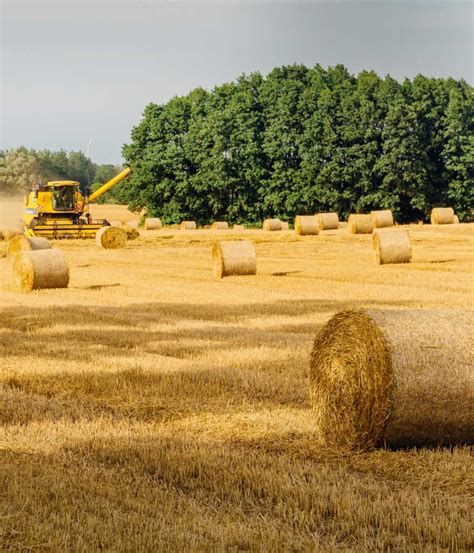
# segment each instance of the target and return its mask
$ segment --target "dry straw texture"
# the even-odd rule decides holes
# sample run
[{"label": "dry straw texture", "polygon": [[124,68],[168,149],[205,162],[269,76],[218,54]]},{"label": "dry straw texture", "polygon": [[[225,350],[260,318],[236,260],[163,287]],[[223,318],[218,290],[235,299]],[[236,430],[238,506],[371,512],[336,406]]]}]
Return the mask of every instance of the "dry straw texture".
[{"label": "dry straw texture", "polygon": [[183,230],[194,230],[198,227],[197,226],[195,221],[182,221],[180,225],[180,229]]},{"label": "dry straw texture", "polygon": [[433,208],[431,215],[431,224],[454,224],[454,216],[455,216],[453,208],[447,207],[449,208]]},{"label": "dry straw texture", "polygon": [[146,218],[145,221],[144,226],[145,230],[158,230],[162,228],[162,224],[160,219],[158,218]]},{"label": "dry straw texture", "polygon": [[390,227],[394,225],[393,215],[391,210],[380,210],[378,211],[371,211],[372,220],[374,228],[381,228]]},{"label": "dry straw texture", "polygon": [[122,228],[114,227],[110,226],[106,226],[101,228],[96,235],[96,243],[100,246],[105,249],[117,249],[125,247],[127,240],[127,235],[126,231]]},{"label": "dry straw texture", "polygon": [[373,237],[373,244],[375,255],[376,263],[380,264],[409,263],[411,259],[411,244],[408,232],[403,230],[374,230]]},{"label": "dry straw texture", "polygon": [[285,221],[281,221],[281,230],[289,230],[289,223]]},{"label": "dry straw texture", "polygon": [[460,220],[459,222],[459,218],[458,215],[454,215],[453,222],[453,224],[459,224]]},{"label": "dry straw texture", "polygon": [[319,213],[317,216],[320,230],[333,230],[339,228],[339,221],[338,214],[334,212],[329,213]]},{"label": "dry straw texture", "polygon": [[244,225],[236,224],[234,225],[233,226],[233,230],[240,231],[245,230],[245,226]]},{"label": "dry straw texture", "polygon": [[19,288],[24,291],[30,291],[35,289],[56,288],[67,288],[69,281],[69,268],[65,257],[62,251],[54,249],[46,249],[35,251],[24,251],[17,254],[14,259],[13,270],[16,282]]},{"label": "dry straw texture", "polygon": [[225,230],[229,228],[229,224],[227,222],[223,221],[217,221],[213,223],[212,222],[211,229],[214,230]]},{"label": "dry straw texture", "polygon": [[48,249],[52,248],[47,238],[29,238],[23,235],[15,235],[10,238],[8,245],[8,255],[13,256],[20,252],[25,251],[31,251]]},{"label": "dry straw texture", "polygon": [[315,338],[310,364],[310,387],[312,404],[317,424],[328,443],[353,448],[369,448],[382,443],[392,446],[415,446],[466,443],[474,443],[474,412],[472,408],[472,392],[474,384],[471,343],[472,327],[472,316],[470,312],[458,310],[435,310],[375,311],[350,310],[336,313]]},{"label": "dry straw texture", "polygon": [[127,226],[133,228],[138,229],[139,225],[139,222],[136,220],[130,220],[127,222]]},{"label": "dry straw texture", "polygon": [[369,214],[350,214],[348,221],[348,227],[349,233],[356,234],[369,234],[373,232],[373,227],[372,216]]},{"label": "dry straw texture", "polygon": [[265,219],[263,223],[263,230],[268,231],[281,231],[282,229],[282,221],[279,219]]},{"label": "dry straw texture", "polygon": [[122,228],[126,233],[128,241],[129,240],[133,240],[137,239],[140,235],[140,234],[136,227],[132,227],[127,224],[122,227]]},{"label": "dry straw texture", "polygon": [[214,244],[212,252],[213,264],[213,269],[214,275],[218,278],[235,275],[252,275],[256,274],[256,253],[255,248],[252,242],[247,239],[242,241],[220,241]]},{"label": "dry straw texture", "polygon": [[296,234],[301,235],[317,235],[319,232],[319,227],[317,218],[314,214],[313,216],[296,216],[295,221],[295,230]]}]

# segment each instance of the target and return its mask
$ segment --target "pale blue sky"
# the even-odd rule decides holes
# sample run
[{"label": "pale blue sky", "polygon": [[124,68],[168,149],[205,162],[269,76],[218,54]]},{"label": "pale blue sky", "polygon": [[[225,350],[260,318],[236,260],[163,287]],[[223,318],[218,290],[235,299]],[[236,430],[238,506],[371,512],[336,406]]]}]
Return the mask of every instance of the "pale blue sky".
[{"label": "pale blue sky", "polygon": [[429,76],[463,78],[473,84],[473,3],[450,1],[441,2],[388,0],[315,2],[225,1],[180,3],[130,0],[118,2],[110,0],[98,2],[66,0],[59,2],[1,0],[1,96],[0,149],[23,145],[36,148],[85,150],[92,137],[91,158],[100,163],[120,163],[122,143],[128,142],[132,126],[138,123],[144,106],[150,102],[165,102],[174,95],[182,95],[198,85],[209,88],[255,70],[267,73],[275,66],[294,63],[330,65],[342,63],[355,73],[363,69],[373,69],[382,75],[389,74],[399,79],[421,73]]}]

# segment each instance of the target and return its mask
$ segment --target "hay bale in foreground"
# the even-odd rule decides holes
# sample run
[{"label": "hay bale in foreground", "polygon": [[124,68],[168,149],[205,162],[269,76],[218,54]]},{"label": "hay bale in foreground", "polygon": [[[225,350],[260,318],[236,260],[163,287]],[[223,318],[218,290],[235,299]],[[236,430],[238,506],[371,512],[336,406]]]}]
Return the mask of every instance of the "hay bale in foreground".
[{"label": "hay bale in foreground", "polygon": [[282,222],[280,219],[274,218],[276,219],[265,219],[263,223],[263,230],[268,231],[281,231],[282,229]]},{"label": "hay bale in foreground", "polygon": [[139,231],[135,228],[128,225],[125,225],[121,228],[126,232],[127,238],[127,240],[133,240],[137,239],[140,235]]},{"label": "hay bale in foreground", "polygon": [[241,231],[245,230],[245,226],[244,225],[234,224],[232,228],[232,230]]},{"label": "hay bale in foreground", "polygon": [[453,208],[449,207],[447,208],[433,208],[431,214],[431,224],[454,224],[454,212]]},{"label": "hay bale in foreground", "polygon": [[453,224],[459,224],[460,222],[458,215],[455,214],[453,220]]},{"label": "hay bale in foreground", "polygon": [[348,227],[349,233],[356,234],[369,234],[373,232],[373,227],[372,216],[369,214],[350,214],[348,221]]},{"label": "hay bale in foreground", "polygon": [[47,238],[41,237],[36,237],[32,238],[21,235],[14,235],[9,239],[7,252],[9,256],[13,256],[20,252],[25,251],[34,251],[39,250],[50,249],[51,246]]},{"label": "hay bale in foreground", "polygon": [[255,248],[252,242],[247,239],[242,241],[220,241],[215,243],[212,250],[213,268],[214,275],[218,278],[234,275],[256,275],[256,253]]},{"label": "hay bale in foreground", "polygon": [[158,230],[162,228],[162,224],[160,218],[145,218],[144,227],[145,230]]},{"label": "hay bale in foreground", "polygon": [[380,210],[378,211],[371,211],[372,221],[374,228],[381,228],[390,227],[394,225],[393,215],[391,210]]},{"label": "hay bale in foreground", "polygon": [[474,382],[471,338],[473,320],[471,312],[459,310],[349,310],[336,313],[316,336],[310,360],[310,394],[316,422],[326,442],[338,446],[365,449],[385,443],[390,446],[417,446],[463,443],[474,444],[474,412],[472,408],[472,393]]},{"label": "hay bale in foreground", "polygon": [[319,227],[317,218],[314,214],[314,216],[296,216],[294,225],[295,227],[295,231],[297,235],[317,235],[319,232]]},{"label": "hay bale in foreground", "polygon": [[197,226],[195,221],[182,221],[180,225],[180,229],[183,230],[196,230]]},{"label": "hay bale in foreground", "polygon": [[96,234],[96,244],[105,249],[117,249],[125,247],[127,240],[127,235],[126,231],[122,228],[115,227],[109,226],[105,226],[100,229]]},{"label": "hay bale in foreground", "polygon": [[224,230],[229,229],[229,225],[227,222],[223,221],[215,221],[217,222],[213,222],[211,226],[211,230]]},{"label": "hay bale in foreground", "polygon": [[339,228],[339,221],[338,214],[334,212],[328,213],[317,213],[318,223],[319,227],[321,231],[326,230],[333,230]]},{"label": "hay bale in foreground", "polygon": [[281,230],[283,231],[285,230],[289,230],[289,223],[284,221],[281,221]]},{"label": "hay bale in foreground", "polygon": [[65,257],[62,251],[55,249],[44,249],[46,250],[28,251],[19,252],[15,257],[13,265],[13,270],[16,282],[19,288],[24,291],[29,291],[37,289],[56,288],[67,288],[69,281],[69,268]]},{"label": "hay bale in foreground", "polygon": [[407,231],[401,230],[374,230],[373,237],[373,244],[375,255],[376,263],[381,265],[384,264],[409,263],[411,259],[411,242]]}]

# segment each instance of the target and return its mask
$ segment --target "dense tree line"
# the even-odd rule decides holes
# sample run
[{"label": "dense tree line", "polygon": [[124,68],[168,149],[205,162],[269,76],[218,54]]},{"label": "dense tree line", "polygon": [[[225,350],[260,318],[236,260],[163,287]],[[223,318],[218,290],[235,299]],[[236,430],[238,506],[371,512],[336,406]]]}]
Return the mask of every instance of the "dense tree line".
[{"label": "dense tree line", "polygon": [[216,219],[257,222],[270,215],[290,220],[297,214],[336,210],[343,218],[351,212],[363,212],[375,208],[391,208],[399,221],[425,220],[433,206],[452,205],[463,220],[467,218],[473,203],[474,175],[474,89],[463,80],[417,77],[400,83],[389,76],[382,78],[372,71],[364,71],[354,77],[343,65],[328,68],[294,65],[274,69],[266,78],[255,72],[209,91],[199,88],[182,97],[175,97],[164,105],[150,104],[145,108],[142,120],[132,131],[130,144],[124,146],[123,152],[126,162],[134,171],[131,179],[122,185],[122,196],[135,208],[146,207],[151,214],[161,216],[168,224],[191,218],[205,224]]},{"label": "dense tree line", "polygon": [[[28,149],[24,147],[0,152],[0,195],[6,194],[11,195],[25,193],[30,187],[33,182],[45,183],[54,180],[73,180],[79,182],[83,191],[89,188],[94,189],[107,181],[119,172],[122,168],[109,164],[94,164],[83,152],[77,151],[67,152],[63,150],[57,151]],[[112,189],[107,195],[113,199],[118,196],[118,189]]]}]

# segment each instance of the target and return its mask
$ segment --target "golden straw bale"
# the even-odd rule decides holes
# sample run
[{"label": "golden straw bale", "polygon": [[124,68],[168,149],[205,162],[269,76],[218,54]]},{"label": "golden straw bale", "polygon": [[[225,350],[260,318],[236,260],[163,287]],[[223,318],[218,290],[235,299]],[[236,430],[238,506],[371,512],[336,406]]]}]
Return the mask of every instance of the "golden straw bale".
[{"label": "golden straw bale", "polygon": [[69,268],[65,257],[62,251],[55,249],[43,249],[45,250],[27,251],[20,252],[14,257],[13,270],[16,282],[19,288],[24,291],[30,291],[35,289],[56,288],[67,288],[69,281]]},{"label": "golden straw bale", "polygon": [[125,247],[127,240],[127,235],[126,231],[122,228],[115,227],[109,226],[105,226],[100,229],[96,234],[96,243],[100,246],[105,249],[116,249]]},{"label": "golden straw bale", "polygon": [[394,225],[393,215],[391,210],[380,210],[378,211],[371,211],[372,220],[374,228],[379,228],[390,227]]},{"label": "golden straw bale", "polygon": [[263,223],[263,230],[268,231],[281,231],[282,229],[282,221],[279,219],[274,218],[276,219],[265,219]]},{"label": "golden straw bale", "polygon": [[36,238],[32,238],[21,235],[15,235],[10,238],[8,245],[8,256],[15,256],[18,252],[27,251],[48,249],[52,248],[47,238],[40,237]]},{"label": "golden straw bale", "polygon": [[409,263],[411,259],[411,244],[408,232],[403,230],[374,230],[373,237],[373,244],[376,262],[378,264]]},{"label": "golden straw bale", "polygon": [[447,208],[433,208],[431,214],[431,224],[454,224],[454,212],[453,208],[449,207]]},{"label": "golden straw bale", "polygon": [[460,223],[458,215],[455,214],[453,220],[453,224],[458,224]]},{"label": "golden straw bale", "polygon": [[334,212],[328,213],[318,213],[317,215],[319,227],[320,231],[327,230],[333,230],[339,228],[339,221],[338,214]]},{"label": "golden straw bale", "polygon": [[225,230],[229,228],[229,226],[227,222],[223,221],[217,221],[212,223],[211,228],[213,230]]},{"label": "golden straw bale", "polygon": [[390,446],[415,446],[463,443],[474,444],[474,411],[472,407],[472,393],[474,382],[471,335],[473,321],[471,312],[459,310],[347,310],[335,314],[315,338],[310,363],[310,386],[311,400],[317,426],[326,441],[335,445],[360,449],[370,448],[384,443]]},{"label": "golden straw bale", "polygon": [[162,228],[162,224],[160,219],[158,218],[145,218],[144,227],[145,230],[158,230]]},{"label": "golden straw bale", "polygon": [[242,241],[220,241],[215,243],[212,250],[213,268],[214,275],[218,278],[234,275],[256,275],[256,253],[255,248],[252,242],[247,239]]},{"label": "golden straw bale", "polygon": [[350,214],[348,221],[348,229],[350,233],[355,234],[369,234],[373,232],[373,227],[372,216],[369,214]]},{"label": "golden straw bale", "polygon": [[197,226],[195,221],[182,221],[180,225],[180,229],[183,230],[194,230],[198,227]]},{"label": "golden straw bale", "polygon": [[233,230],[240,231],[245,230],[245,226],[244,225],[234,224],[232,228]]},{"label": "golden straw bale", "polygon": [[137,239],[140,235],[139,231],[135,228],[128,225],[124,225],[122,228],[126,233],[128,241],[129,240],[133,240]]},{"label": "golden straw bale", "polygon": [[282,232],[284,230],[289,230],[289,223],[285,221],[281,221],[281,228]]},{"label": "golden straw bale", "polygon": [[301,235],[317,235],[319,232],[319,227],[317,217],[314,215],[310,216],[296,216],[294,225],[296,234]]}]

